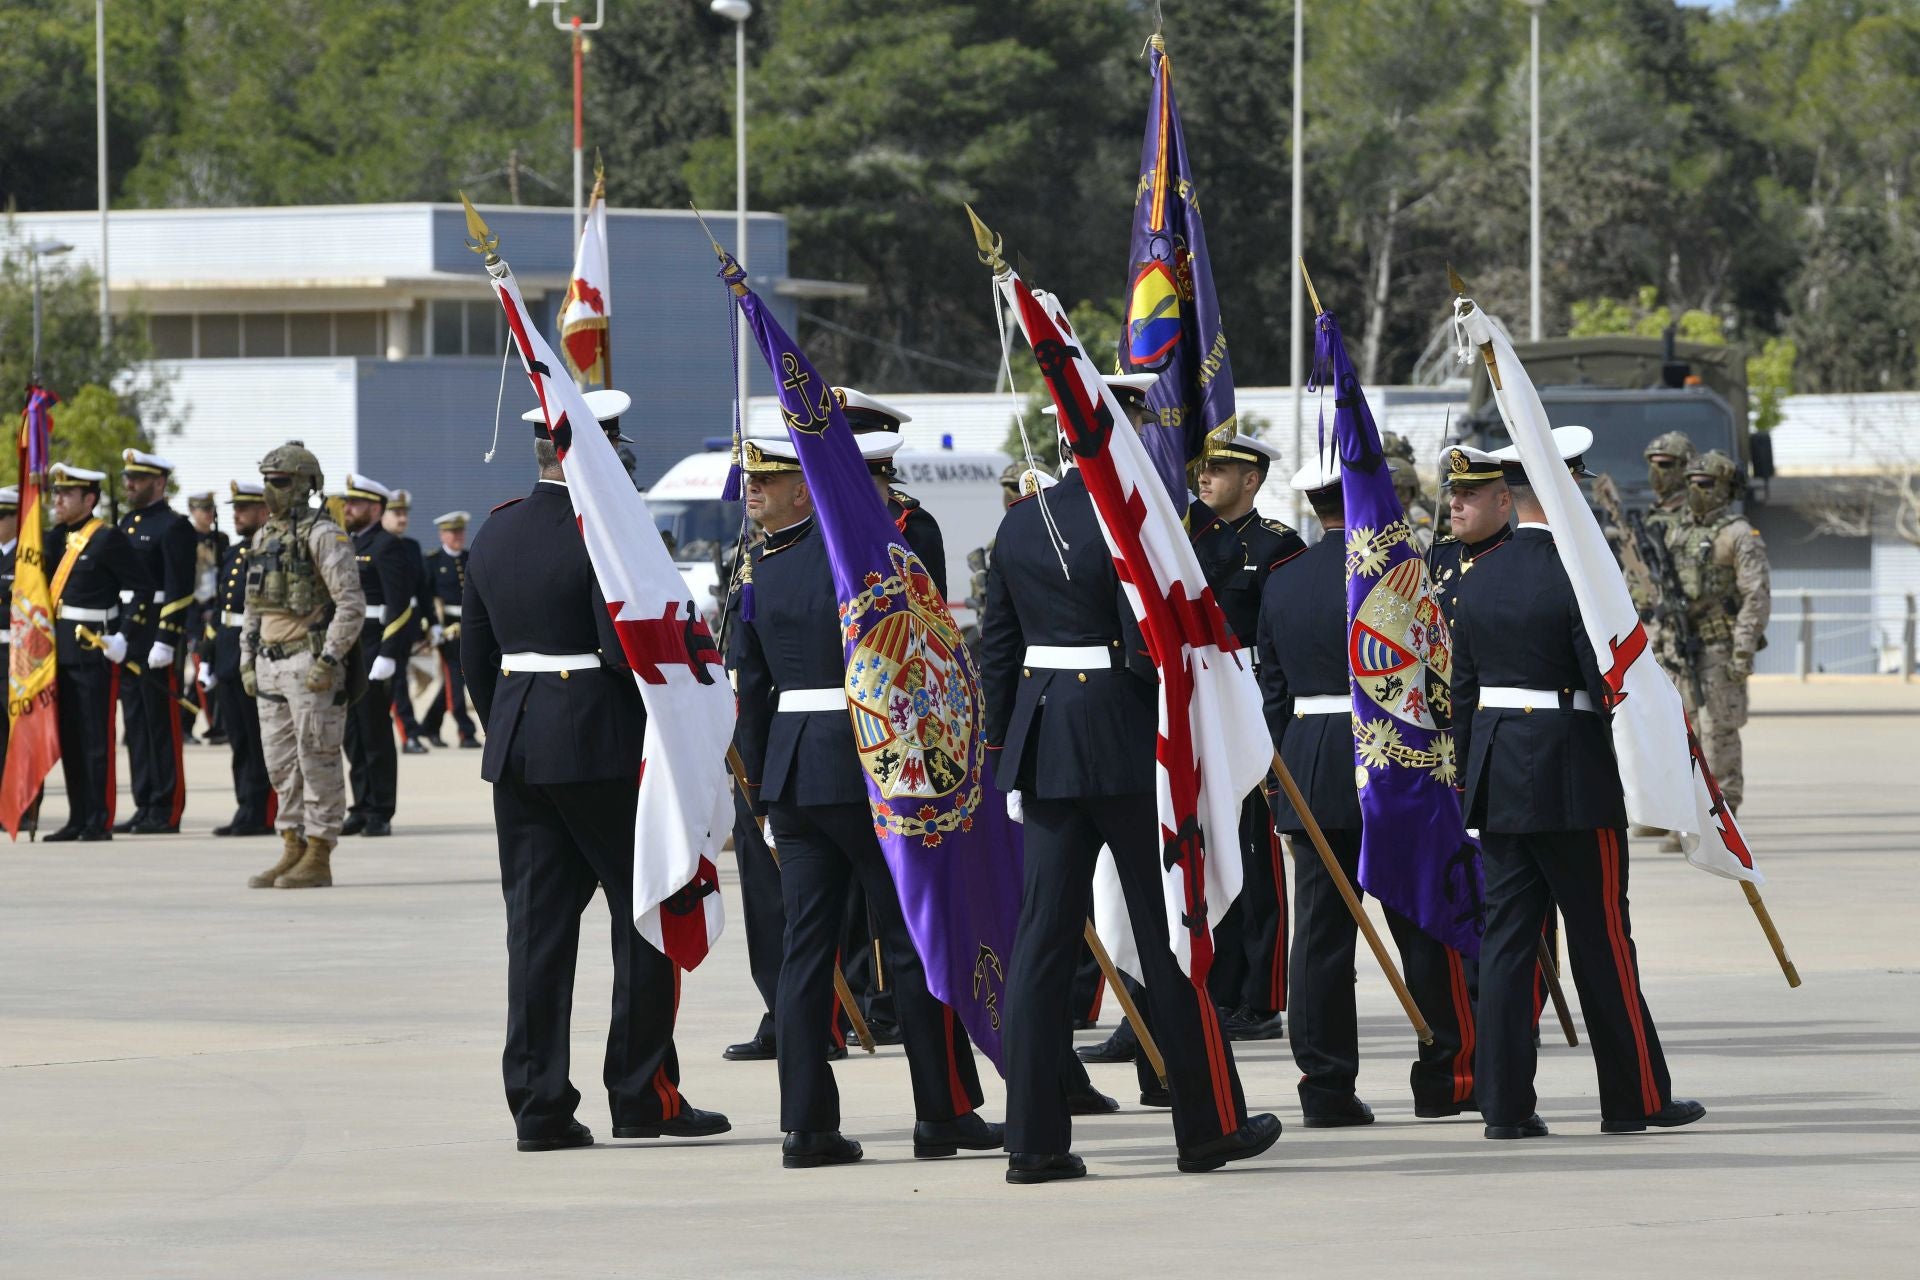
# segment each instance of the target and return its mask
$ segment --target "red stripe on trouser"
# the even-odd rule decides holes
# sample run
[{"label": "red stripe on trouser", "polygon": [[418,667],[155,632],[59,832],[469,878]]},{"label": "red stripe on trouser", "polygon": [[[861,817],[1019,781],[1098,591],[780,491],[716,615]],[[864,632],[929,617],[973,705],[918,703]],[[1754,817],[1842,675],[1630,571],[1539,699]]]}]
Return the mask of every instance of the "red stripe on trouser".
[{"label": "red stripe on trouser", "polygon": [[1106,986],[1103,974],[1100,979],[1096,981],[1095,988],[1090,1004],[1084,1016],[1084,1020],[1090,1023],[1097,1022],[1102,1008]]},{"label": "red stripe on trouser", "polygon": [[1223,1135],[1234,1132],[1240,1125],[1234,1104],[1227,1055],[1216,1009],[1209,994],[1204,989],[1190,988],[1196,997],[1206,1051],[1210,1081]]},{"label": "red stripe on trouser", "polygon": [[1287,965],[1289,941],[1289,905],[1284,870],[1284,856],[1280,838],[1269,820],[1267,825],[1271,867],[1277,896],[1279,919],[1271,968],[1269,994],[1267,1008],[1276,1011],[1284,1011],[1287,1007]]},{"label": "red stripe on trouser", "polygon": [[403,745],[409,740],[399,709],[397,705],[391,708],[391,715],[397,732]]},{"label": "red stripe on trouser", "polygon": [[1460,1047],[1455,1056],[1453,1068],[1453,1101],[1465,1102],[1472,1096],[1474,1085],[1473,1067],[1476,1033],[1474,1015],[1461,956],[1449,947],[1446,951],[1451,991],[1456,1019],[1460,1033]]},{"label": "red stripe on trouser", "polygon": [[440,659],[443,670],[443,686],[444,704],[446,712],[450,714],[454,713],[455,707],[452,685],[450,665],[444,656]]},{"label": "red stripe on trouser", "polygon": [[1655,1113],[1663,1105],[1647,1048],[1634,962],[1620,911],[1621,899],[1618,834],[1609,828],[1598,828],[1597,834],[1603,872],[1606,924],[1622,995],[1634,1039],[1644,1108],[1647,1114]]},{"label": "red stripe on trouser", "polygon": [[[110,828],[114,823],[117,806],[117,739],[115,721],[115,711],[119,706],[118,694],[121,668],[116,664],[110,664],[110,675],[107,705],[107,741],[105,791],[106,825]],[[70,808],[74,803],[74,798],[70,798]]]},{"label": "red stripe on trouser", "polygon": [[177,826],[182,818],[186,796],[183,729],[176,700],[180,691],[178,667],[169,665],[167,679],[169,697],[165,710],[170,736],[175,772],[175,784],[169,807],[169,825]]},{"label": "red stripe on trouser", "polygon": [[942,1004],[943,1026],[951,1105],[955,1117],[971,1114],[974,1109],[960,1076],[954,1030],[955,1016],[950,1006]]},{"label": "red stripe on trouser", "polygon": [[[661,1102],[663,1120],[671,1120],[680,1113],[682,1100],[676,1086],[667,1074],[664,1062],[656,1071],[651,1083]],[[673,968],[673,1004],[676,1021],[681,994],[681,975],[679,969]]]}]

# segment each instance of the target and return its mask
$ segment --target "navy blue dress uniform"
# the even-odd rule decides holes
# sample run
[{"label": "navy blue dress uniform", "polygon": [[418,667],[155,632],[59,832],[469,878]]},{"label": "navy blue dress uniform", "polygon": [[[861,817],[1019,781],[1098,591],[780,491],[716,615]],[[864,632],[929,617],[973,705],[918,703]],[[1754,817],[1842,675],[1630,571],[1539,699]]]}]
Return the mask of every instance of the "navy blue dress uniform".
[{"label": "navy blue dress uniform", "polygon": [[[56,647],[59,739],[70,816],[65,826],[45,838],[50,841],[111,840],[115,801],[114,710],[123,669],[99,650],[79,643],[77,628],[84,626],[130,653],[141,652],[151,632],[133,612],[122,608],[123,593],[133,600],[151,599],[154,583],[127,536],[119,528],[92,517],[76,526],[55,525],[48,533],[44,551],[50,580],[56,580],[71,551],[72,566],[56,600]],[[97,496],[106,475],[56,463],[49,471],[50,489],[88,488]]]},{"label": "navy blue dress uniform", "polygon": [[[246,696],[241,680],[241,636],[245,605],[247,559],[251,535],[233,538],[220,566],[216,581],[216,593],[207,617],[199,656],[214,681],[208,693],[227,737],[237,809],[229,822],[212,830],[218,837],[272,835],[277,814],[277,802],[265,761],[257,701]],[[231,502],[235,507],[264,503],[261,481],[230,483]]]},{"label": "navy blue dress uniform", "polygon": [[[185,515],[172,509],[164,498],[123,516],[119,524],[152,584],[146,595],[130,600],[133,625],[141,630],[149,647],[130,656],[128,673],[147,672],[138,679],[122,679],[119,691],[126,727],[134,815],[114,828],[121,833],[148,834],[178,831],[186,797],[183,762],[184,734],[179,711],[180,669],[190,642],[185,629],[196,586],[198,533]],[[130,475],[170,475],[175,467],[164,458],[129,448],[123,452],[123,471]]]},{"label": "navy blue dress uniform", "polygon": [[[196,574],[193,604],[187,610],[183,634],[191,644],[197,661],[205,661],[199,655],[201,640],[209,626],[217,624],[219,610],[217,585],[220,570],[226,559],[232,540],[216,526],[202,531],[195,527],[195,558]],[[206,714],[210,737],[216,740],[225,732],[219,721],[218,699],[211,698],[196,683],[183,690],[183,696],[197,704]],[[213,491],[205,491],[188,496],[189,524],[195,511],[217,512]],[[182,719],[183,741],[192,742],[197,714],[185,707],[176,707]]]},{"label": "navy blue dress uniform", "polygon": [[[1156,676],[1119,584],[1087,490],[1077,470],[1070,470],[1057,485],[1010,506],[999,528],[989,572],[980,654],[989,741],[999,789],[1022,795],[1026,852],[1021,916],[1009,968],[1005,1036],[1007,1069],[1009,1181],[1027,1182],[1079,1176],[1085,1167],[1069,1152],[1072,986],[1100,847],[1112,849],[1146,973],[1147,1019],[1164,1053],[1182,1170],[1200,1171],[1264,1150],[1278,1137],[1279,1122],[1271,1116],[1248,1118],[1240,1081],[1213,1002],[1184,976],[1169,949],[1155,805]],[[1053,543],[1044,516],[1049,514],[1065,546]]]},{"label": "navy blue dress uniform", "polygon": [[1460,579],[1454,635],[1455,728],[1468,826],[1481,831],[1488,917],[1480,964],[1478,1089],[1488,1137],[1517,1138],[1546,1133],[1535,1111],[1534,974],[1540,926],[1550,898],[1559,908],[1598,1076],[1604,1129],[1615,1132],[1686,1123],[1704,1113],[1697,1103],[1674,1102],[1661,1043],[1644,999],[1630,925],[1625,807],[1609,731],[1606,689],[1550,530],[1524,520],[1510,539],[1475,552],[1474,569]]},{"label": "navy blue dress uniform", "polygon": [[[360,644],[362,668],[367,677],[367,690],[350,709],[344,737],[353,800],[341,835],[387,836],[396,807],[397,750],[392,712],[395,682],[404,683],[406,663],[414,634],[415,578],[402,541],[383,528],[378,519],[351,536],[367,607]],[[368,478],[350,473],[346,481],[346,496],[385,502],[392,492]],[[381,658],[389,659],[394,670],[377,681],[371,674]]]},{"label": "navy blue dress uniform", "polygon": [[[1239,836],[1243,870],[1243,890],[1214,930],[1215,959],[1208,981],[1217,1005],[1232,1012],[1227,1024],[1230,1038],[1241,1040],[1275,1038],[1284,1030],[1277,1014],[1287,1008],[1289,925],[1289,899],[1284,854],[1264,790],[1258,790],[1243,802]],[[1232,630],[1256,665],[1258,626],[1263,588],[1274,568],[1306,550],[1304,539],[1291,527],[1250,510],[1236,519],[1218,521],[1237,546],[1218,576],[1208,580]],[[1247,464],[1264,474],[1278,452],[1257,439],[1240,434],[1210,445],[1205,458]]]},{"label": "navy blue dress uniform", "polygon": [[[783,1160],[791,1168],[859,1159],[859,1145],[839,1136],[842,1111],[827,1048],[836,1003],[831,975],[844,932],[849,887],[856,879],[864,889],[883,952],[907,1056],[916,1110],[915,1155],[951,1155],[956,1146],[998,1150],[1001,1131],[976,1116],[982,1097],[969,1039],[950,1007],[932,997],[873,826],[869,797],[844,698],[845,660],[828,549],[813,516],[790,527],[767,533],[754,570],[754,616],[741,622],[732,637],[739,704],[737,743],[757,814],[766,813],[776,847],[786,919],[785,952],[775,1003],[775,1035],[781,1091],[781,1128],[789,1135]],[[742,466],[752,475],[798,471],[790,441],[748,441]],[[861,438],[862,451],[875,460],[898,448],[898,435],[871,432]]]},{"label": "navy blue dress uniform", "polygon": [[[435,617],[432,584],[427,571],[424,550],[417,541],[403,533],[394,533],[407,561],[410,586],[409,599],[411,614],[406,632],[404,653],[398,660],[399,668],[391,684],[393,719],[400,736],[402,751],[409,754],[425,754],[429,748],[422,740],[423,732],[413,706],[408,669],[410,658],[416,647],[428,639],[430,627]],[[394,489],[389,511],[410,511],[411,495],[407,489]]]},{"label": "navy blue dress uniform", "polygon": [[[1340,535],[1338,467],[1314,461],[1294,476],[1294,487],[1311,494],[1329,534],[1275,570],[1264,588],[1257,643],[1263,707],[1272,739],[1348,880],[1357,888],[1363,823],[1355,780],[1344,539]],[[1337,1127],[1370,1123],[1373,1113],[1354,1093],[1360,1055],[1354,982],[1357,927],[1332,877],[1310,843],[1302,817],[1278,790],[1270,798],[1276,829],[1289,835],[1295,850],[1295,904],[1289,1011],[1291,1052],[1302,1075],[1297,1087],[1308,1127]],[[1433,1044],[1421,1046],[1409,1076],[1417,1116],[1452,1116],[1474,1106],[1474,1023],[1464,959],[1390,907],[1384,913],[1397,945],[1405,978],[1434,1035]]]},{"label": "navy blue dress uniform", "polygon": [[[478,747],[474,723],[467,708],[467,692],[457,632],[453,638],[445,638],[435,647],[442,666],[442,690],[421,719],[420,732],[432,746],[445,746],[440,736],[446,715],[452,713],[461,747]],[[468,551],[450,552],[443,546],[425,556],[427,595],[435,612],[428,615],[444,632],[460,624]],[[471,521],[468,512],[454,510],[435,519],[436,529],[465,531]]]},{"label": "navy blue dress uniform", "polygon": [[[15,560],[18,543],[17,535],[0,545],[0,616],[11,618],[11,599],[15,574]],[[17,486],[0,487],[0,518],[17,518],[19,502]],[[10,670],[10,625],[0,625],[0,671]],[[8,743],[11,716],[0,715],[0,762],[4,762]]]},{"label": "navy blue dress uniform", "polygon": [[614,994],[603,1074],[616,1137],[703,1136],[728,1130],[726,1117],[689,1106],[679,1091],[679,1066],[673,1040],[679,985],[672,963],[640,936],[633,922],[631,894],[638,784],[646,724],[645,707],[608,615],[564,482],[541,479],[527,497],[495,509],[472,546],[462,601],[461,652],[476,706],[487,727],[481,774],[491,784],[508,929],[508,1026],[502,1061],[505,1089],[523,1151],[585,1145],[593,1138],[573,1117],[581,1096],[569,1082],[569,1026],[582,913],[599,888],[610,912]]}]

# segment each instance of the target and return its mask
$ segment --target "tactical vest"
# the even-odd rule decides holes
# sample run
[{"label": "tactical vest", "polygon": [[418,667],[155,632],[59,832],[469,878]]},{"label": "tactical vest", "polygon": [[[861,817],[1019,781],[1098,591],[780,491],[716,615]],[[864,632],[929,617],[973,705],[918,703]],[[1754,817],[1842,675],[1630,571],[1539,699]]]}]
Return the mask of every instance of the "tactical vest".
[{"label": "tactical vest", "polygon": [[274,518],[261,528],[247,557],[245,608],[248,613],[273,612],[302,616],[310,614],[330,601],[306,538],[286,519]]},{"label": "tactical vest", "polygon": [[1734,564],[1717,564],[1713,551],[1720,532],[1742,518],[1724,509],[1704,522],[1675,522],[1668,537],[1677,575],[1688,600],[1689,615],[1703,644],[1723,644],[1731,642],[1733,625],[1741,607]]}]

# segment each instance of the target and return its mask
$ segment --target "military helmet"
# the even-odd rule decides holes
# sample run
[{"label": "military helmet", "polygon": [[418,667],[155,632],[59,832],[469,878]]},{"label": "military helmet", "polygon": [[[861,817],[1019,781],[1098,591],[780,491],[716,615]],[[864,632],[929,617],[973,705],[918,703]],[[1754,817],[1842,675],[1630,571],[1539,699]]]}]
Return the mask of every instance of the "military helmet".
[{"label": "military helmet", "polygon": [[1405,438],[1396,432],[1388,431],[1382,437],[1382,448],[1384,456],[1390,459],[1396,459],[1411,463],[1415,460],[1413,448]]},{"label": "military helmet", "polygon": [[1711,450],[1691,460],[1686,469],[1689,507],[1701,516],[1717,510],[1730,502],[1739,488],[1740,472],[1736,463],[1726,454],[1718,450]]},{"label": "military helmet", "polygon": [[1685,460],[1694,458],[1696,451],[1693,442],[1684,432],[1676,430],[1664,433],[1650,440],[1642,455],[1649,460],[1656,456],[1670,456]]},{"label": "military helmet", "polygon": [[1722,451],[1715,449],[1695,457],[1687,467],[1686,474],[1689,479],[1699,476],[1709,477],[1731,488],[1739,475],[1739,469],[1736,463]]},{"label": "military helmet", "polygon": [[1008,491],[1017,493],[1020,489],[1022,473],[1026,469],[1023,463],[1016,461],[1008,464],[1003,470],[999,478],[999,484]]},{"label": "military helmet", "polygon": [[318,457],[297,441],[290,441],[269,452],[260,462],[259,469],[263,476],[291,475],[294,482],[289,488],[266,485],[266,503],[275,516],[305,506],[309,497],[324,487],[324,477]]}]

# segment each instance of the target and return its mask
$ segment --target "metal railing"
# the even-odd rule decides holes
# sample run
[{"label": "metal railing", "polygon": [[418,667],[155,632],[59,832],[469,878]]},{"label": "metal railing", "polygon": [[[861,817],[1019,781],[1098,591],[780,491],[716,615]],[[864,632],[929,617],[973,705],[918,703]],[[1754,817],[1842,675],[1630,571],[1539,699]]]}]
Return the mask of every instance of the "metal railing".
[{"label": "metal railing", "polygon": [[[1916,594],[1873,591],[1869,588],[1809,588],[1777,592],[1768,632],[1776,645],[1782,640],[1783,624],[1792,624],[1793,648],[1792,673],[1804,682],[1814,673],[1843,674],[1899,674],[1904,681],[1913,681],[1916,667]],[[1859,601],[1865,608],[1828,608],[1828,602]],[[1798,612],[1780,612],[1777,606],[1797,601]],[[1763,664],[1778,672],[1778,662]]]}]

